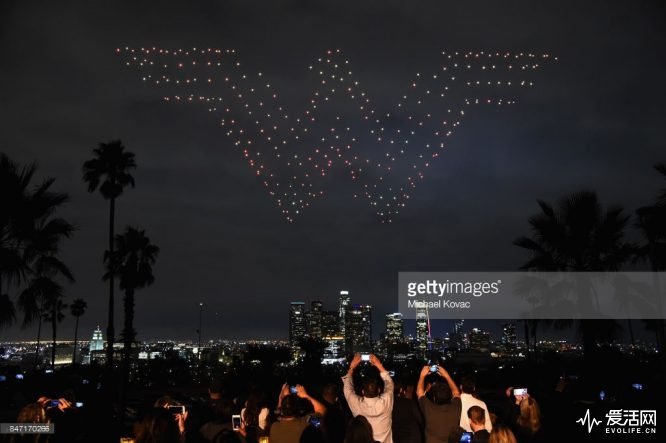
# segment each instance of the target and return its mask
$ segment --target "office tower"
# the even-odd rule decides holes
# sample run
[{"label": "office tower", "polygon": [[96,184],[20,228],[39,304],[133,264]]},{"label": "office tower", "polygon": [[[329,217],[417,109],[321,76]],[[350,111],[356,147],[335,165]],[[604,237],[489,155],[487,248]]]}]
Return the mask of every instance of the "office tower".
[{"label": "office tower", "polygon": [[427,308],[423,307],[416,307],[416,346],[419,353],[424,354],[428,347],[429,335],[429,322]]},{"label": "office tower", "polygon": [[306,332],[308,337],[318,339],[322,338],[322,332],[321,327],[322,317],[323,303],[320,301],[313,301],[311,304],[311,308],[306,314],[306,322],[307,330]]},{"label": "office tower", "polygon": [[300,349],[299,343],[306,336],[305,311],[305,302],[291,302],[289,317],[289,344],[292,351],[292,356],[296,357],[299,353]]},{"label": "office tower", "polygon": [[322,311],[321,318],[321,333],[322,337],[333,337],[341,335],[340,331],[339,322],[339,311]]},{"label": "office tower", "polygon": [[478,328],[473,328],[469,335],[469,345],[472,351],[479,352],[490,352],[490,333],[485,332]]},{"label": "office tower", "polygon": [[364,305],[356,304],[348,306],[345,315],[345,348],[346,352],[370,352],[372,342],[371,313],[372,309],[370,305]]},{"label": "office tower", "polygon": [[450,336],[449,347],[454,350],[459,350],[465,348],[464,341],[464,335],[462,331],[464,320],[455,320],[453,330]]},{"label": "office tower", "polygon": [[350,304],[350,300],[349,291],[345,290],[340,291],[339,304],[339,330],[342,336],[345,336],[346,318],[346,312]]},{"label": "office tower", "polygon": [[386,325],[385,340],[388,345],[395,345],[403,341],[404,336],[403,317],[401,313],[386,314]]},{"label": "office tower", "polygon": [[504,350],[511,350],[516,348],[516,341],[517,341],[515,324],[511,323],[505,323],[503,326],[502,336],[501,343]]},{"label": "office tower", "polygon": [[93,331],[93,335],[89,345],[89,352],[100,351],[104,351],[104,344],[103,335],[101,330],[99,326]]},{"label": "office tower", "polygon": [[340,334],[339,315],[339,311],[322,311],[321,318],[321,332],[323,341],[327,344],[324,353],[324,359],[336,360],[344,356],[344,337]]}]

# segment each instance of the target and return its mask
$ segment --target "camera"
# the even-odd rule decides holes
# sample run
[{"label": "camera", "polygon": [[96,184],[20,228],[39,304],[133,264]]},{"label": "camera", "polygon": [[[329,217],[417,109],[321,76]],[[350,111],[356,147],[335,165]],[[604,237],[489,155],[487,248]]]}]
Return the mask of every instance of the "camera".
[{"label": "camera", "polygon": [[241,416],[239,415],[232,415],[232,426],[234,430],[239,430],[241,426]]},{"label": "camera", "polygon": [[472,441],[473,436],[473,432],[462,432],[459,442],[462,443],[471,443]]}]

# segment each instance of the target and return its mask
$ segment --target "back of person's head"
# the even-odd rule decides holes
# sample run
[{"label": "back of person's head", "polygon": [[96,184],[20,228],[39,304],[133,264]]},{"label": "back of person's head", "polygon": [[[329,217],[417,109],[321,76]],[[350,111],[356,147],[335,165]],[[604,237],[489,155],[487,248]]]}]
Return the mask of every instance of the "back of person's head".
[{"label": "back of person's head", "polygon": [[247,426],[259,426],[259,418],[261,411],[265,405],[265,397],[264,392],[258,389],[252,388],[249,393],[246,401],[244,415],[243,420]]},{"label": "back of person's head", "polygon": [[371,398],[378,397],[383,391],[383,387],[379,377],[378,377],[373,374],[368,374],[363,378],[362,383],[362,392],[363,396],[367,398]]},{"label": "back of person's head", "polygon": [[339,394],[339,389],[337,383],[327,383],[322,390],[322,396],[326,401],[330,403],[334,403],[338,400]]},{"label": "back of person's head", "polygon": [[529,429],[533,434],[539,431],[541,427],[541,416],[540,409],[536,401],[533,397],[529,396],[523,399],[520,403],[520,414],[518,418],[518,424],[522,427]]},{"label": "back of person's head", "polygon": [[461,379],[461,389],[463,393],[469,394],[473,394],[476,390],[476,383],[475,378],[471,375],[464,375]]},{"label": "back of person's head", "polygon": [[31,403],[23,407],[20,411],[17,418],[17,423],[43,423],[47,422],[47,418],[45,412],[43,408],[40,404],[36,403]]},{"label": "back of person's head", "polygon": [[295,394],[291,394],[284,397],[281,402],[280,411],[280,416],[288,418],[296,417],[300,416],[299,403],[299,397]]},{"label": "back of person's head", "polygon": [[167,406],[168,405],[181,405],[174,398],[168,395],[164,395],[155,400],[153,407],[158,408],[163,408]]},{"label": "back of person's head", "polygon": [[489,436],[488,443],[518,443],[512,431],[508,427],[501,425],[497,425],[499,426],[494,426],[492,431]]},{"label": "back of person's head", "polygon": [[435,404],[440,405],[450,403],[452,398],[452,393],[450,388],[447,383],[440,382],[436,382],[431,385],[429,392],[430,398]]},{"label": "back of person's head", "polygon": [[134,434],[136,443],[178,443],[180,439],[178,426],[173,416],[167,409],[161,408],[151,408],[143,417],[134,424]]},{"label": "back of person's head", "polygon": [[212,420],[218,422],[231,422],[233,411],[234,406],[231,400],[227,399],[221,399],[215,402],[211,406]]},{"label": "back of person's head", "polygon": [[467,415],[470,421],[474,424],[481,426],[485,425],[486,418],[484,409],[480,407],[475,405],[470,407],[467,411]]},{"label": "back of person's head", "polygon": [[212,379],[209,386],[208,390],[209,394],[212,398],[214,396],[218,397],[222,395],[223,394],[223,390],[222,383],[220,380],[216,379]]},{"label": "back of person's head", "polygon": [[364,416],[358,415],[351,420],[348,425],[344,441],[344,443],[374,443],[374,439],[372,426]]}]

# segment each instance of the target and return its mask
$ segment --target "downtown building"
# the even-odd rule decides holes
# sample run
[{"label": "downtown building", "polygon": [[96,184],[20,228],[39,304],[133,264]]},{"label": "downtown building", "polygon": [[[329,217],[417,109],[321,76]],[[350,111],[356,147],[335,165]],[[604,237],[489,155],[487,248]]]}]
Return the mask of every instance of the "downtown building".
[{"label": "downtown building", "polygon": [[289,346],[293,359],[297,359],[301,353],[301,342],[306,338],[306,319],[305,302],[291,302],[289,314]]},{"label": "downtown building", "polygon": [[345,353],[370,352],[372,347],[372,307],[369,305],[358,304],[348,305],[345,315]]}]

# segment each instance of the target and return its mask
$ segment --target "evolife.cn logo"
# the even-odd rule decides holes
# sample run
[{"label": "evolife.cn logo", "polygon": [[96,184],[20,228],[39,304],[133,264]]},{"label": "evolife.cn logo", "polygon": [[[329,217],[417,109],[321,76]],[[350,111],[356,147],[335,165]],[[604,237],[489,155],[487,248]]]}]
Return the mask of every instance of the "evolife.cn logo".
[{"label": "evolife.cn logo", "polygon": [[584,416],[575,421],[585,428],[590,435],[597,425],[607,434],[641,434],[652,435],[656,434],[656,410],[616,409],[609,410],[605,415],[606,420],[604,426],[604,420],[595,418],[591,414],[588,408]]}]

